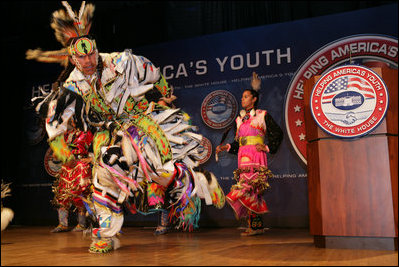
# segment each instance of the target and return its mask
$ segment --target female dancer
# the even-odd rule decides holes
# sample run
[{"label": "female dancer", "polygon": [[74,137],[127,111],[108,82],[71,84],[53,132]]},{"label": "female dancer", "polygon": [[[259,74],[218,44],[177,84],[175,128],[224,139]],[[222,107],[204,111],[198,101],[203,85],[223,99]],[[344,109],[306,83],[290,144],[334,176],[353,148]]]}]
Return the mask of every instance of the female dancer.
[{"label": "female dancer", "polygon": [[[283,135],[282,130],[274,121],[270,114],[265,110],[257,109],[259,98],[260,80],[255,72],[251,80],[252,89],[244,90],[241,101],[243,109],[240,114],[236,119],[236,131],[234,143],[224,145],[222,144],[216,147],[216,154],[222,151],[228,151],[229,153],[238,154],[238,169],[234,171],[234,177],[237,183],[231,187],[231,191],[226,196],[227,201],[233,209],[237,219],[247,217],[248,219],[248,227],[242,235],[248,236],[262,234],[264,230],[263,223],[261,215],[268,212],[267,204],[262,197],[263,192],[269,187],[267,180],[272,174],[267,165],[267,157],[266,153],[275,153],[280,145]],[[267,138],[268,144],[264,143]]]}]

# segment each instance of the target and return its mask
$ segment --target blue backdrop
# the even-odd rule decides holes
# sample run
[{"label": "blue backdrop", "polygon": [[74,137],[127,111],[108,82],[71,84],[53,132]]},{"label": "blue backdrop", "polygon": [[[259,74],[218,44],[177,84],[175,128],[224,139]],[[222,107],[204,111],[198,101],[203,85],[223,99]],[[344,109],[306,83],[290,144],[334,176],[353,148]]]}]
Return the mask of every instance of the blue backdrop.
[{"label": "blue backdrop", "polygon": [[[257,72],[262,80],[262,86],[259,107],[267,110],[285,131],[284,141],[276,154],[269,157],[269,167],[276,176],[270,180],[271,188],[264,196],[271,212],[264,218],[273,226],[306,226],[308,222],[307,176],[306,165],[296,153],[290,140],[285,122],[285,107],[287,103],[290,83],[301,66],[311,55],[324,46],[337,40],[355,35],[386,35],[397,39],[397,5],[340,14],[245,29],[139,48],[135,49],[134,53],[143,55],[152,60],[155,65],[159,66],[171,85],[175,87],[175,93],[178,97],[176,105],[191,115],[194,125],[199,126],[201,134],[211,140],[213,151],[218,144],[225,129],[215,129],[208,126],[201,117],[201,107],[206,96],[217,90],[225,90],[233,94],[240,108],[240,99],[244,88],[249,88],[252,71]],[[232,173],[237,167],[237,158],[229,154],[221,154],[219,162],[215,162],[214,153],[203,166],[216,174],[226,193],[234,182]],[[209,213],[217,218],[233,218],[232,211],[228,207],[221,211],[208,209]],[[397,49],[392,51],[393,61],[397,60]],[[231,133],[227,141],[232,141],[233,137]]]}]

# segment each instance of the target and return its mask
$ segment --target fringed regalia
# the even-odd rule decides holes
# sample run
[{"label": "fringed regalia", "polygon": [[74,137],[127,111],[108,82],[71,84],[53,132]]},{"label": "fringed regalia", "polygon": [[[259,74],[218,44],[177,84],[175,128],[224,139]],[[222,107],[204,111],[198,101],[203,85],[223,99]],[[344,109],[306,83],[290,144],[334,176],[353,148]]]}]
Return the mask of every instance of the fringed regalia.
[{"label": "fringed regalia", "polygon": [[[142,56],[135,55],[129,50],[111,53],[98,53],[94,40],[87,35],[94,9],[93,5],[82,6],[78,14],[74,13],[67,3],[63,2],[68,12],[60,11],[54,12],[52,26],[56,31],[56,37],[63,45],[76,66],[59,88],[46,96],[38,106],[39,110],[48,110],[46,126],[50,144],[65,132],[68,121],[71,117],[75,118],[77,127],[85,131],[93,128],[93,144],[94,162],[92,172],[93,193],[83,201],[87,209],[96,219],[98,224],[92,231],[93,242],[90,247],[91,252],[104,253],[118,247],[116,235],[121,229],[123,222],[122,204],[126,206],[133,214],[139,212],[145,214],[162,210],[169,210],[169,221],[179,229],[192,230],[198,227],[201,199],[205,199],[206,204],[222,208],[225,202],[225,197],[214,175],[210,173],[195,171],[203,149],[200,144],[202,137],[197,128],[191,124],[189,116],[179,109],[167,107],[157,104],[158,100],[172,97],[172,91],[167,82],[158,69],[149,60]],[[97,70],[94,74],[84,75],[75,57],[97,54]],[[29,58],[47,62],[46,57],[54,57],[54,53],[45,53],[40,50],[27,52]],[[70,31],[74,26],[76,31]],[[60,63],[65,62],[63,58]]]}]

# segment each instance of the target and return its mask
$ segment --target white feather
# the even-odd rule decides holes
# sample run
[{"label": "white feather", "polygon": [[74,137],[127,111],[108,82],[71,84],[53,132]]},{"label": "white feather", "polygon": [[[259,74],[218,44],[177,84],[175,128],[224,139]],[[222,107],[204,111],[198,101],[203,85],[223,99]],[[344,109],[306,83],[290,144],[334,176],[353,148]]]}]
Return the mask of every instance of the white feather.
[{"label": "white feather", "polygon": [[123,155],[126,157],[126,161],[128,165],[128,166],[132,166],[134,163],[138,161],[138,158],[136,152],[133,147],[129,138],[124,134],[123,133],[122,141],[121,143]]},{"label": "white feather", "polygon": [[72,19],[76,22],[77,22],[76,20],[76,16],[71,7],[68,3],[67,1],[62,1],[62,3],[66,9],[71,19]]},{"label": "white feather", "polygon": [[2,208],[1,213],[1,231],[2,231],[6,228],[13,218],[14,217],[14,213],[11,209],[7,208]]},{"label": "white feather", "polygon": [[194,139],[199,142],[201,142],[203,138],[203,136],[202,135],[191,132],[185,132],[181,134],[188,136],[193,139]]},{"label": "white feather", "polygon": [[153,117],[153,120],[158,123],[162,123],[164,121],[173,114],[180,110],[181,109],[168,109],[164,111]]},{"label": "white feather", "polygon": [[82,18],[82,17],[85,7],[85,1],[82,1],[81,7],[79,11],[79,16],[78,19],[80,23]]},{"label": "white feather", "polygon": [[144,149],[146,153],[148,159],[151,160],[151,161],[156,169],[162,166],[161,160],[158,152],[156,146],[151,143],[151,146],[148,142],[144,147]]},{"label": "white feather", "polygon": [[206,178],[204,174],[200,172],[195,172],[194,176],[195,182],[196,193],[198,197],[205,200],[206,205],[211,205],[212,203],[212,201],[210,193],[208,189],[208,183]]}]

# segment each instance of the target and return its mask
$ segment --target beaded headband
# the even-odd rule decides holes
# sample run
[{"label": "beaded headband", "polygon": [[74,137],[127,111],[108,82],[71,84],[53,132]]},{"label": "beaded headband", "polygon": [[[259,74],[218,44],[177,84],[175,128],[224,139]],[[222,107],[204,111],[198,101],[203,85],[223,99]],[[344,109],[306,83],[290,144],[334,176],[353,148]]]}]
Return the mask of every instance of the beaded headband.
[{"label": "beaded headband", "polygon": [[92,40],[87,37],[83,37],[74,42],[72,42],[68,48],[68,51],[69,55],[74,56],[74,55],[81,56],[87,55],[93,53],[96,49],[96,44],[95,40]]}]

